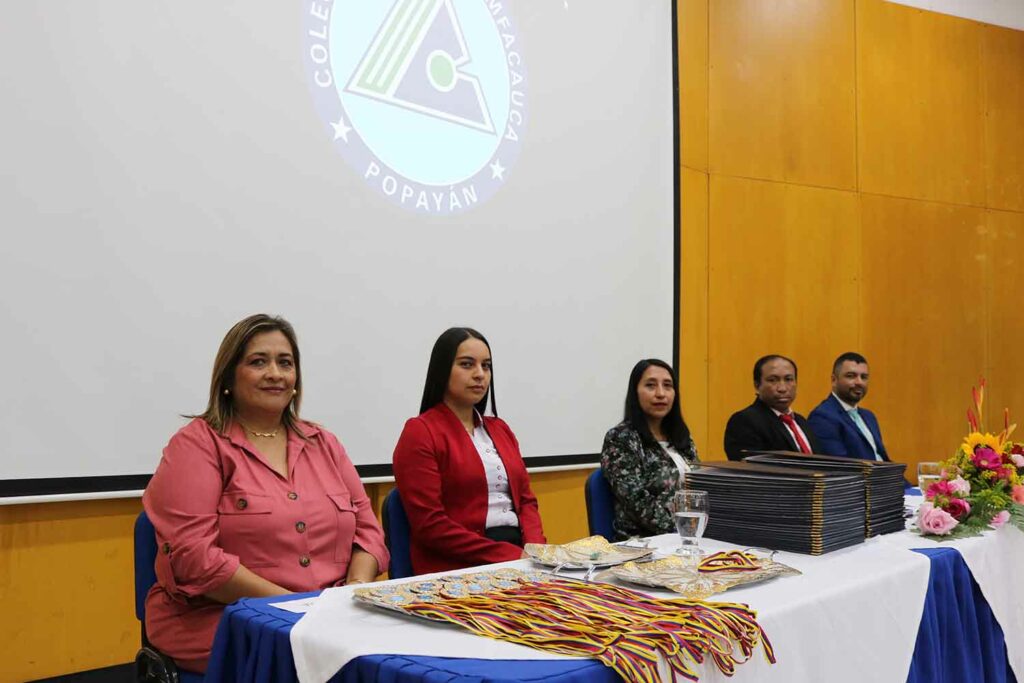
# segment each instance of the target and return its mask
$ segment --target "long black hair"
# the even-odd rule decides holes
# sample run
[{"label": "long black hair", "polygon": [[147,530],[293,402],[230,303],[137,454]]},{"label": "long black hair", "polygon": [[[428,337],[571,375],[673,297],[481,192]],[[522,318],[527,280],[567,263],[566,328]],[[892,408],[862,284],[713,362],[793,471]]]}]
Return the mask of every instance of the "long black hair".
[{"label": "long black hair", "polygon": [[649,446],[657,446],[657,441],[650,430],[646,416],[639,402],[638,389],[643,374],[651,366],[661,367],[667,371],[672,379],[675,390],[674,400],[669,413],[662,419],[661,428],[669,443],[680,453],[688,449],[690,440],[690,431],[683,418],[679,404],[679,389],[675,371],[665,362],[658,359],[643,359],[635,365],[630,375],[624,410],[624,421],[633,427],[640,435],[642,440]]},{"label": "long black hair", "polygon": [[[459,345],[467,339],[474,338],[483,342],[490,353],[490,346],[486,339],[480,332],[468,327],[454,327],[448,329],[439,336],[434,345],[430,356],[420,409],[421,414],[443,401]],[[493,363],[491,378],[488,390],[475,406],[477,411],[483,416],[489,396],[491,405],[491,413],[497,417],[494,388]]]}]

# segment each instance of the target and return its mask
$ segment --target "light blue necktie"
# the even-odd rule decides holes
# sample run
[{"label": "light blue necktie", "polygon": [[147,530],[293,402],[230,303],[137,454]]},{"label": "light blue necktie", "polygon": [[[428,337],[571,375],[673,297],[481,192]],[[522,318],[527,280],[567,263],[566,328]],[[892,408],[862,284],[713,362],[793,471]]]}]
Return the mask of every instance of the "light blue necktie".
[{"label": "light blue necktie", "polygon": [[857,408],[853,408],[848,411],[848,414],[872,447],[876,460],[882,460],[875,443],[874,439],[867,426],[861,417]]}]

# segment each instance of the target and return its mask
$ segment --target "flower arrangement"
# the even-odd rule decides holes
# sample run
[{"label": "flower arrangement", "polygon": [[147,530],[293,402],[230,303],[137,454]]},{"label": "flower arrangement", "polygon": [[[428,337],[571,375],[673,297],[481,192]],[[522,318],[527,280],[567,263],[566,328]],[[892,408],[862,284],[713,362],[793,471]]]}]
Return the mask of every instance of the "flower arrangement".
[{"label": "flower arrangement", "polygon": [[970,431],[951,458],[943,462],[942,478],[924,491],[925,500],[918,509],[917,526],[923,535],[948,539],[975,536],[987,529],[998,528],[1009,522],[1024,532],[1024,445],[1008,440],[1017,425],[1010,425],[1008,410],[1004,410],[1004,429],[997,435],[984,431],[983,410],[985,382],[982,378],[979,388],[972,388],[973,409],[966,411]]}]

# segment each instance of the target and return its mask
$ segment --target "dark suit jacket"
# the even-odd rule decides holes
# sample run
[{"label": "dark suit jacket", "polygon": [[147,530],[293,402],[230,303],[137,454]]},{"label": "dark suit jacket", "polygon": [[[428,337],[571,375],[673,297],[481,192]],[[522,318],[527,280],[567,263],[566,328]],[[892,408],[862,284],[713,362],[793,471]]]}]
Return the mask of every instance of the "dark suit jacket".
[{"label": "dark suit jacket", "polygon": [[[412,541],[410,551],[413,568],[419,574],[519,559],[523,549],[510,543],[491,540],[484,535],[488,503],[487,479],[481,458],[471,438],[453,412],[443,402],[407,422],[394,452],[393,461],[394,476],[411,528]],[[530,487],[529,479],[515,436],[505,422],[495,417],[483,417],[483,423],[505,468],[515,511],[518,516],[524,543],[545,543],[537,500]]]},{"label": "dark suit jacket", "polygon": [[[728,421],[724,436],[724,447],[729,460],[743,460],[743,450],[776,450],[799,451],[799,447],[782,421],[767,405],[756,398],[752,405],[733,414]],[[812,452],[821,454],[820,445],[807,420],[797,413],[793,413],[795,420],[807,438]]]},{"label": "dark suit jacket", "polygon": [[[868,460],[875,460],[875,455],[869,442],[836,398],[831,394],[809,414],[809,423],[820,441],[824,454],[853,457]],[[872,435],[879,452],[884,460],[890,461],[883,444],[878,421],[871,411],[859,407],[858,412]]]}]

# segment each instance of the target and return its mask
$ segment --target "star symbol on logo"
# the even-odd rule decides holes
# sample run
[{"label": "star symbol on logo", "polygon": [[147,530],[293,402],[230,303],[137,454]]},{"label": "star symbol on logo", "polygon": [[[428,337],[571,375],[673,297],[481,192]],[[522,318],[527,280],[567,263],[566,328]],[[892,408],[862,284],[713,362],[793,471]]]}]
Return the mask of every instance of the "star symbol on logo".
[{"label": "star symbol on logo", "polygon": [[334,140],[343,139],[347,144],[348,140],[348,133],[352,131],[352,128],[346,124],[343,116],[339,116],[338,121],[330,124],[334,130]]},{"label": "star symbol on logo", "polygon": [[492,179],[498,179],[504,181],[504,173],[507,169],[502,166],[499,159],[495,159],[497,160],[493,163],[489,165],[492,172]]}]

